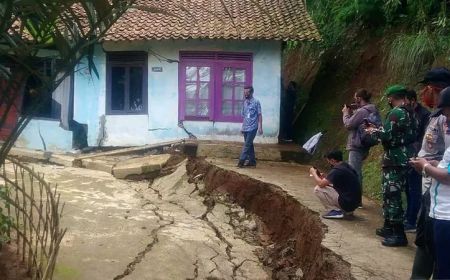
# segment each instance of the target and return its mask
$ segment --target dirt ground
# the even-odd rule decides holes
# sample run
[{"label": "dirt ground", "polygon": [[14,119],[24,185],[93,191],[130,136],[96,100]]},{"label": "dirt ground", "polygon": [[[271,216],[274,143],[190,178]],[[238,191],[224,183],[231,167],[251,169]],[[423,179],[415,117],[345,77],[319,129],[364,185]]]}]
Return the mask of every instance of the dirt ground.
[{"label": "dirt ground", "polygon": [[26,269],[21,263],[21,259],[16,253],[14,244],[4,244],[0,251],[0,279],[5,280],[27,280],[32,279],[26,275]]}]

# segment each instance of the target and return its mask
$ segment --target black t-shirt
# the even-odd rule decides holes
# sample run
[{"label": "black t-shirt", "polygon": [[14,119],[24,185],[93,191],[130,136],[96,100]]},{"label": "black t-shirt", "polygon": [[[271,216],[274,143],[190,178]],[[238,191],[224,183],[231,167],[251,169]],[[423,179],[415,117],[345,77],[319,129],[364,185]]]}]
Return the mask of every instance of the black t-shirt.
[{"label": "black t-shirt", "polygon": [[356,172],[349,164],[345,162],[341,162],[333,167],[327,175],[326,179],[332,183],[334,189],[338,192],[339,196],[338,200],[339,204],[343,210],[349,212],[355,210],[359,205],[361,201],[361,187],[359,181],[358,176]]}]

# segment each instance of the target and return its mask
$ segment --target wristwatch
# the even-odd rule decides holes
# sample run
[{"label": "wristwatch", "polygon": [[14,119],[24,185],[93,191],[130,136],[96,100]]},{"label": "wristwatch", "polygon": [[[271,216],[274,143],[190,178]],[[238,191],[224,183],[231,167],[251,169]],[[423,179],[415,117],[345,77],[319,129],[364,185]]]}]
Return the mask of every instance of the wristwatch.
[{"label": "wristwatch", "polygon": [[421,171],[423,177],[428,177],[428,174],[426,172],[426,167],[432,165],[429,163],[425,163],[422,169],[422,173]]}]

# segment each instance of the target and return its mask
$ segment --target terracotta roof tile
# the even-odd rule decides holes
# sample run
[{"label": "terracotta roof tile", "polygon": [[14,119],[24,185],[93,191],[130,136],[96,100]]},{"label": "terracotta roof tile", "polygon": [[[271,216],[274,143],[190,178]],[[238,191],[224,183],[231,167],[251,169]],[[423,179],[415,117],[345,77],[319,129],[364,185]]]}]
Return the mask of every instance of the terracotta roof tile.
[{"label": "terracotta roof tile", "polygon": [[264,39],[287,40],[320,40],[320,36],[312,20],[308,14],[301,0],[224,0],[227,9],[222,5],[221,0],[138,0],[137,5],[146,6],[159,13],[151,12],[135,9],[129,9],[110,30],[104,40],[109,41],[117,41],[177,39],[197,39],[201,38],[220,39]]}]

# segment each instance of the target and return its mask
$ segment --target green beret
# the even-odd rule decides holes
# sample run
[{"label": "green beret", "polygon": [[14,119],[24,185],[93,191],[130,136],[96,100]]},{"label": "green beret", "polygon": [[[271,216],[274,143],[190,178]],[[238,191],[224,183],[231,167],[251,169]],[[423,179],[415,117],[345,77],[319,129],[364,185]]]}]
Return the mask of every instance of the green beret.
[{"label": "green beret", "polygon": [[384,96],[388,97],[394,95],[405,95],[407,94],[407,90],[405,86],[401,85],[391,85],[393,86],[389,86],[385,91],[385,92]]}]

